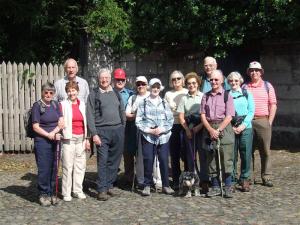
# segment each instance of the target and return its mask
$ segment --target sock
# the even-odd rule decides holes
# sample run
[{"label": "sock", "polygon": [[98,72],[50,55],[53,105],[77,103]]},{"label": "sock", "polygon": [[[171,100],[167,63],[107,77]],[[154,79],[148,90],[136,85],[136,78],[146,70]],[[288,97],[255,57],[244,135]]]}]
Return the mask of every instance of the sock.
[{"label": "sock", "polygon": [[211,181],[212,181],[212,187],[219,187],[220,186],[219,181],[217,177],[213,177]]},{"label": "sock", "polygon": [[225,176],[225,186],[229,186],[230,187],[232,183],[232,178],[230,173],[226,173]]}]

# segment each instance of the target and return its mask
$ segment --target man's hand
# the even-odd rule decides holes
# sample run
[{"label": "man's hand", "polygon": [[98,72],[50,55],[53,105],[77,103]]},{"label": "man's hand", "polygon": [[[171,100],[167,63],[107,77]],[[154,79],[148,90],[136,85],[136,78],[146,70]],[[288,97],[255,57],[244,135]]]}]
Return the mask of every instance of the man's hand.
[{"label": "man's hand", "polygon": [[95,144],[96,145],[101,146],[102,143],[100,137],[98,135],[94,135],[93,137],[93,141]]},{"label": "man's hand", "polygon": [[186,134],[188,139],[192,139],[193,134],[191,130],[189,129],[184,130],[186,131]]},{"label": "man's hand", "polygon": [[215,140],[219,138],[220,133],[221,132],[216,129],[213,129],[213,128],[209,130],[210,138]]}]

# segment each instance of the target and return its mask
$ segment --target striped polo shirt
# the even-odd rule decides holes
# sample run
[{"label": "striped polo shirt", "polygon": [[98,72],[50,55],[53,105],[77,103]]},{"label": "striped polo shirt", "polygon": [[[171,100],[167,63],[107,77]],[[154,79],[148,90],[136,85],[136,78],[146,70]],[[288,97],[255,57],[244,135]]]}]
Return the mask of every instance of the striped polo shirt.
[{"label": "striped polo shirt", "polygon": [[269,116],[269,106],[273,104],[277,104],[277,102],[274,88],[273,87],[269,82],[267,82],[269,93],[268,92],[267,88],[266,88],[263,80],[260,80],[259,84],[249,83],[245,85],[244,86],[245,89],[249,90],[250,93],[252,93],[255,105],[255,111],[254,115],[257,116]]}]

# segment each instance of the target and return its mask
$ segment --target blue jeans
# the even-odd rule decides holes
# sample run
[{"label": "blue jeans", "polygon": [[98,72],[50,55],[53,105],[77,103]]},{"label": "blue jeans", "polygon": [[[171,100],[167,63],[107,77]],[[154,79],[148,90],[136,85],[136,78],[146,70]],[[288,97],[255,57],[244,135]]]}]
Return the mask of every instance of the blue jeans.
[{"label": "blue jeans", "polygon": [[144,185],[147,186],[151,186],[153,183],[153,166],[155,155],[157,153],[158,157],[163,187],[168,187],[169,185],[168,172],[168,166],[169,148],[169,144],[168,142],[164,144],[158,145],[153,144],[149,142],[143,137],[142,138],[142,143],[144,167]]},{"label": "blue jeans", "polygon": [[101,142],[101,146],[97,146],[97,167],[98,171],[97,190],[99,192],[105,192],[109,189],[113,187],[113,182],[115,182],[117,178],[117,174],[121,159],[124,147],[124,126],[120,125],[120,126],[113,127],[97,128],[97,131],[102,143]]},{"label": "blue jeans", "polygon": [[55,157],[55,153],[57,145],[57,141],[51,141],[47,139],[38,137],[34,139],[34,147],[36,162],[38,170],[38,180],[37,182],[40,195],[46,195],[51,196],[53,195],[53,191],[55,184],[56,164]]}]

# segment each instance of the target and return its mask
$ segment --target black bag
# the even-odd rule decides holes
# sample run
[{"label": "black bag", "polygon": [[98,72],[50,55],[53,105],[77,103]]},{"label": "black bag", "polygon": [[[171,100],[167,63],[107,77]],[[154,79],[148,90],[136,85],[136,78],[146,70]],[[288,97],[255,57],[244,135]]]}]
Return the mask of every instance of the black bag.
[{"label": "black bag", "polygon": [[234,116],[231,121],[231,123],[233,127],[237,127],[242,124],[242,123],[244,120],[246,116],[246,115],[242,116]]},{"label": "black bag", "polygon": [[189,125],[189,124],[193,124],[194,126],[200,124],[201,122],[200,114],[192,114],[186,117],[185,118],[186,123]]}]

